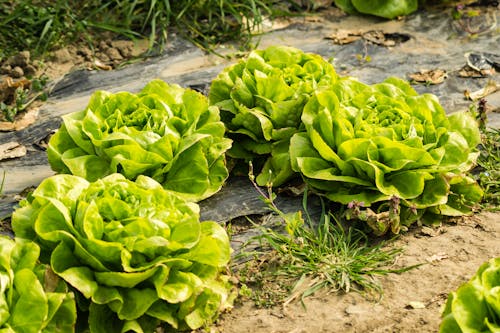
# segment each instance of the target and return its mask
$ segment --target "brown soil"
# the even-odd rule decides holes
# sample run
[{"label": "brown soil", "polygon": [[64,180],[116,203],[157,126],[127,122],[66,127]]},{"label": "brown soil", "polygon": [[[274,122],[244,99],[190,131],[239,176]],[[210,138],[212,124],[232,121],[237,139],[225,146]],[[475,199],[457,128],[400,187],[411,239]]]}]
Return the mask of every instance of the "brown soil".
[{"label": "brown soil", "polygon": [[402,267],[422,263],[422,266],[400,274],[391,274],[378,279],[383,289],[383,297],[379,300],[371,300],[355,292],[344,294],[322,292],[304,299],[304,307],[299,300],[285,306],[277,306],[269,309],[257,308],[250,299],[239,301],[231,312],[223,315],[217,328],[219,332],[242,333],[298,333],[321,332],[419,332],[437,332],[440,324],[440,317],[448,294],[470,278],[483,262],[500,255],[500,213],[483,213],[476,216],[463,219],[455,225],[449,224],[433,229],[424,227],[400,236],[393,245],[397,247],[403,247],[404,251],[396,261],[395,266]]}]

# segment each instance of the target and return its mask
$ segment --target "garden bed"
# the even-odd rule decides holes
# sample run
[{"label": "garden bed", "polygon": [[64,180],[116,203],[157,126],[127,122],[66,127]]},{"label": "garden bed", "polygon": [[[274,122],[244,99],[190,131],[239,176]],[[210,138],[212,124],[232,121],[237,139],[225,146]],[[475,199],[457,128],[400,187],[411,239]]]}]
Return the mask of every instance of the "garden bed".
[{"label": "garden bed", "polygon": [[[368,17],[345,16],[335,9],[324,11],[320,15],[282,21],[260,38],[259,49],[271,45],[289,45],[333,59],[338,74],[354,76],[369,84],[383,81],[388,75],[413,80],[415,89],[420,93],[429,92],[437,95],[448,113],[468,109],[474,100],[485,97],[488,107],[488,126],[500,128],[500,75],[492,71],[483,73],[467,69],[467,52],[480,56],[497,52],[500,39],[496,22],[500,17],[498,8],[479,7],[479,16],[453,19],[449,9],[416,13],[400,20],[386,21]],[[439,326],[441,312],[448,293],[470,278],[480,264],[499,254],[500,213],[485,212],[434,228],[419,226],[400,236],[391,246],[403,247],[404,251],[395,264],[396,268],[423,263],[411,271],[379,278],[384,293],[381,299],[366,297],[358,293],[340,294],[323,292],[305,299],[303,306],[298,300],[268,309],[256,309],[251,299],[240,298],[231,313],[222,316],[215,328],[225,332],[434,332]],[[21,149],[18,157],[5,159],[0,162],[0,172],[5,171],[4,194],[0,202],[0,217],[9,216],[23,192],[54,173],[48,165],[45,150],[47,139],[60,125],[60,116],[84,108],[94,90],[138,92],[148,81],[156,78],[206,92],[211,80],[225,67],[236,60],[206,54],[185,41],[174,38],[162,56],[110,71],[74,71],[64,76],[55,86],[47,103],[43,104],[26,124],[20,124],[17,130],[0,133],[0,143],[12,145]],[[232,177],[219,194],[200,203],[202,219],[211,219],[224,224],[230,223],[238,231],[233,236],[233,249],[237,249],[255,230],[247,225],[238,226],[238,217],[266,215],[269,211],[248,179]],[[281,194],[276,204],[287,212],[300,208],[301,199]],[[231,46],[219,49],[224,54],[237,54]]]}]

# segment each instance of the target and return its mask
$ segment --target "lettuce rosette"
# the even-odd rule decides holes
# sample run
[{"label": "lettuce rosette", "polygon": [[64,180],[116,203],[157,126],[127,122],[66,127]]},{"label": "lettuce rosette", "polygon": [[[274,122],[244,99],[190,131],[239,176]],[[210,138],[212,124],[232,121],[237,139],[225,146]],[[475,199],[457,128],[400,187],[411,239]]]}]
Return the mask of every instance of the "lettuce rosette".
[{"label": "lettuce rosette", "polygon": [[47,151],[49,163],[55,172],[76,175],[92,181],[117,172],[134,181],[139,175],[146,175],[161,183],[165,188],[179,193],[189,200],[198,201],[208,197],[218,191],[228,176],[225,160],[225,152],[231,147],[231,141],[224,137],[225,128],[219,117],[219,111],[215,106],[208,106],[207,98],[194,90],[184,89],[177,85],[170,85],[160,80],[153,80],[140,93],[134,94],[127,92],[111,93],[103,91],[95,92],[84,110],[63,116],[63,123],[60,128],[50,140]]},{"label": "lettuce rosette", "polygon": [[138,176],[134,183],[120,174],[113,174],[91,183],[81,177],[62,174],[45,179],[32,194],[22,202],[12,217],[12,227],[17,237],[36,241],[41,247],[41,258],[51,265],[52,270],[76,290],[80,305],[88,306],[88,319],[91,332],[153,332],[157,326],[166,323],[176,329],[195,329],[212,322],[221,311],[231,306],[230,284],[225,273],[230,256],[229,239],[224,229],[215,222],[199,222],[199,205],[187,201],[172,192],[165,190],[160,183],[146,176]]},{"label": "lettuce rosette", "polygon": [[471,279],[449,294],[448,299],[443,312],[443,319],[440,326],[440,333],[494,332],[500,332],[500,257],[490,260],[482,265]]},{"label": "lettuce rosette", "polygon": [[0,236],[0,332],[6,333],[75,332],[76,314],[76,306],[74,294],[68,291],[67,285],[52,272],[49,267],[38,262],[40,249],[35,243],[19,239],[13,240],[4,236]]},{"label": "lettuce rosette", "polygon": [[414,12],[418,9],[419,1],[417,0],[373,0],[369,1],[363,0],[334,0],[335,5],[344,11],[349,14],[368,14],[389,19],[393,19],[402,16],[408,15]]},{"label": "lettuce rosette", "polygon": [[209,97],[210,104],[218,106],[227,129],[227,134],[234,142],[228,155],[234,158],[252,160],[259,172],[256,183],[263,185],[270,181],[277,186],[283,183],[293,175],[289,160],[288,147],[291,136],[301,128],[301,115],[304,106],[312,94],[319,89],[332,85],[337,79],[333,65],[317,54],[305,53],[298,49],[282,46],[275,46],[251,52],[246,59],[224,69],[213,81],[210,88]]},{"label": "lettuce rosette", "polygon": [[[302,117],[307,132],[296,133],[291,139],[290,152],[293,170],[301,173],[309,184],[332,201],[347,205],[355,217],[367,220],[376,232],[385,233],[390,227],[394,233],[399,231],[400,223],[409,224],[417,220],[433,222],[442,215],[456,216],[469,213],[482,196],[482,189],[467,175],[478,155],[476,148],[481,139],[476,120],[466,112],[459,112],[447,116],[435,96],[430,94],[418,95],[405,80],[390,78],[381,83],[370,86],[349,78],[343,78],[330,90],[316,93],[305,107]],[[360,206],[372,208],[367,212],[360,212]]]}]

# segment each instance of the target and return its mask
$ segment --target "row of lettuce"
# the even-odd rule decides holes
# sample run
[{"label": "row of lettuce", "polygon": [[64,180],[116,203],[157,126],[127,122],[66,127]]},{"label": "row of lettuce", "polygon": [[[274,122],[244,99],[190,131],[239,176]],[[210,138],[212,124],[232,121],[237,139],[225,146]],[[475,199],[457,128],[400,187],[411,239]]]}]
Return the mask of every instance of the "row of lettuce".
[{"label": "row of lettuce", "polygon": [[[482,190],[467,173],[475,164],[480,135],[476,122],[470,114],[463,112],[447,116],[434,95],[418,95],[407,82],[392,77],[376,85],[366,85],[352,78],[338,76],[331,63],[319,56],[288,47],[277,46],[251,52],[248,57],[225,69],[213,80],[208,98],[197,92],[157,80],[151,82],[138,94],[95,92],[84,110],[63,116],[63,124],[50,140],[47,152],[51,167],[59,174],[45,180],[22,202],[11,218],[15,239],[1,238],[2,254],[0,265],[0,328],[6,332],[69,332],[78,327],[90,328],[90,332],[152,332],[160,324],[176,329],[196,329],[213,322],[220,312],[231,307],[235,293],[229,281],[230,242],[225,229],[213,221],[200,221],[198,202],[218,192],[229,175],[225,157],[251,163],[258,168],[257,184],[280,186],[299,176],[314,190],[331,201],[358,209],[376,233],[399,232],[401,225],[407,226],[417,221],[432,222],[444,215],[456,216],[470,213],[481,199]],[[488,307],[488,325],[500,324],[498,307]],[[459,291],[450,304],[461,298]],[[499,300],[498,287],[493,293]],[[452,304],[447,311],[453,313]]]}]

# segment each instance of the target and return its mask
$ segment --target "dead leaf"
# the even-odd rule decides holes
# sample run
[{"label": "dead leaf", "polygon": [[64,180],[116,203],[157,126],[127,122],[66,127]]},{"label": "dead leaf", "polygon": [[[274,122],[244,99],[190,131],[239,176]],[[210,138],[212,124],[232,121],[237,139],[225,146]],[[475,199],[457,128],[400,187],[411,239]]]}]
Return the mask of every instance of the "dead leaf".
[{"label": "dead leaf", "polygon": [[413,309],[425,309],[426,307],[426,306],[423,302],[415,301],[410,301],[406,307],[406,308]]},{"label": "dead leaf", "polygon": [[358,40],[362,38],[362,32],[358,31],[353,31],[341,29],[339,29],[329,36],[328,36],[324,38],[332,40],[334,44],[342,45],[351,43]]},{"label": "dead leaf", "polygon": [[478,90],[474,92],[471,92],[467,90],[463,91],[466,98],[474,101],[485,97],[499,90],[500,90],[500,84],[495,81],[491,80],[489,80],[485,87]]},{"label": "dead leaf", "polygon": [[342,45],[351,43],[360,39],[363,39],[368,42],[378,45],[389,47],[395,46],[398,44],[409,40],[410,36],[406,34],[396,33],[385,33],[384,31],[380,30],[360,31],[362,30],[354,31],[348,30],[338,29],[331,35],[324,38],[330,39],[336,44]]},{"label": "dead leaf", "polygon": [[473,68],[468,65],[465,65],[458,73],[459,77],[470,78],[480,78],[493,75],[497,72],[494,68],[486,69],[479,70],[479,71]]},{"label": "dead leaf", "polygon": [[93,63],[93,66],[98,69],[103,70],[112,70],[113,68],[112,66],[105,64],[98,59],[95,59]]},{"label": "dead leaf", "polygon": [[27,127],[35,122],[38,116],[38,108],[34,108],[20,114],[14,122],[0,121],[0,132],[16,131],[21,130]]},{"label": "dead leaf", "polygon": [[378,45],[389,47],[395,46],[399,44],[407,41],[411,38],[410,35],[402,33],[388,33],[378,30],[374,30],[363,33],[362,38],[372,43]]},{"label": "dead leaf", "polygon": [[5,101],[9,99],[14,93],[17,88],[27,89],[31,85],[31,81],[25,78],[23,78],[18,80],[14,80],[10,77],[8,76],[0,82],[0,101]]},{"label": "dead leaf", "polygon": [[0,147],[0,160],[10,159],[24,156],[27,152],[26,147],[16,142],[7,142],[9,143],[1,144]]},{"label": "dead leaf", "polygon": [[431,263],[439,261],[446,259],[450,258],[449,257],[446,253],[442,252],[442,253],[435,254],[425,259],[429,263]]},{"label": "dead leaf", "polygon": [[425,226],[422,226],[420,233],[427,236],[433,237],[437,236],[440,232],[440,231],[434,228],[429,227]]},{"label": "dead leaf", "polygon": [[430,70],[422,69],[418,72],[414,73],[408,75],[410,79],[411,79],[417,82],[420,82],[428,84],[438,84],[443,83],[446,78],[447,78],[447,74],[445,70],[440,69],[436,69]]},{"label": "dead leaf", "polygon": [[374,44],[391,47],[396,45],[396,43],[394,40],[386,39],[384,32],[383,32],[379,30],[372,30],[374,31],[370,31],[363,33],[362,38]]}]

